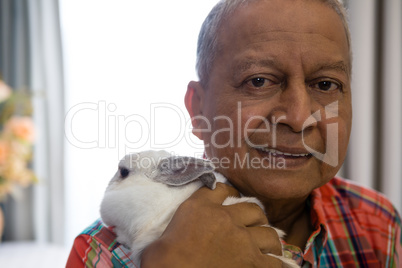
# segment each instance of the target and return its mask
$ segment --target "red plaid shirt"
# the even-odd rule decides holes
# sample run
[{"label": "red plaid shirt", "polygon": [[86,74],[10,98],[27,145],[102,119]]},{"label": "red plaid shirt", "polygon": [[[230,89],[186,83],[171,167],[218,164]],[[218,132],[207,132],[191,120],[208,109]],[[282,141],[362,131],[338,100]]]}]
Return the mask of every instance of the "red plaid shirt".
[{"label": "red plaid shirt", "polygon": [[[349,181],[338,178],[334,178],[327,184],[313,191],[309,202],[311,209],[311,217],[314,229],[303,252],[297,247],[284,243],[286,255],[292,256],[302,267],[402,267],[402,254],[401,221],[400,217],[390,202],[382,195],[372,190],[356,185]],[[99,220],[82,232],[75,241],[66,267],[135,267],[129,257],[129,250],[115,240],[115,234]]]}]

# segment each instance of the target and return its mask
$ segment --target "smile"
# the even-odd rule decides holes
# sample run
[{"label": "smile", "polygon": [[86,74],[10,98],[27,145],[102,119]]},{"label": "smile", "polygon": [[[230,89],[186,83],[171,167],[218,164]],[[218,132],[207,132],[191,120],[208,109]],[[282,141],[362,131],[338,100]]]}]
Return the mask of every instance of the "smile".
[{"label": "smile", "polygon": [[278,157],[308,157],[312,155],[309,153],[295,153],[285,152],[278,150],[270,148],[257,147],[256,149],[262,152],[270,154],[273,156]]}]

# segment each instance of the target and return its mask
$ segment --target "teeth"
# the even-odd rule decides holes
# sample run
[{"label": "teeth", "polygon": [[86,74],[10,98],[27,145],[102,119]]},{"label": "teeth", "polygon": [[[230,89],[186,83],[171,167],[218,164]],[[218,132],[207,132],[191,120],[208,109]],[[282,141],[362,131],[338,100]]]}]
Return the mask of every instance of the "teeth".
[{"label": "teeth", "polygon": [[309,153],[303,154],[294,154],[282,152],[281,151],[269,148],[258,148],[259,150],[272,154],[273,156],[280,155],[296,157],[305,157],[309,155]]}]

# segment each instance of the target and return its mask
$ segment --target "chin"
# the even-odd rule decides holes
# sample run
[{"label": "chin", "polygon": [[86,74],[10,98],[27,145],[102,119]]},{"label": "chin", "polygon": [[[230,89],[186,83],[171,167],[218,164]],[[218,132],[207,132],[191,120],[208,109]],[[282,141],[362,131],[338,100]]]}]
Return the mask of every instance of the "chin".
[{"label": "chin", "polygon": [[323,185],[328,181],[322,179],[318,176],[311,175],[305,176],[305,174],[299,174],[292,172],[286,172],[275,175],[276,171],[268,174],[249,174],[243,178],[227,176],[232,184],[244,195],[257,197],[261,199],[277,200],[284,199],[293,199],[306,198],[314,189]]}]

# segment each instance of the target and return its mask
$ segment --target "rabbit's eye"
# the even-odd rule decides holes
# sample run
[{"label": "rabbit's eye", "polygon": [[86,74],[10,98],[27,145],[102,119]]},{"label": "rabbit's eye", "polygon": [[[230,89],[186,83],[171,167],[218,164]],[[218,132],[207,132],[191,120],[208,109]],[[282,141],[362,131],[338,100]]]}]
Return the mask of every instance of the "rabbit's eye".
[{"label": "rabbit's eye", "polygon": [[120,167],[120,174],[121,178],[125,179],[129,174],[129,170],[126,168],[122,167],[121,169]]}]

